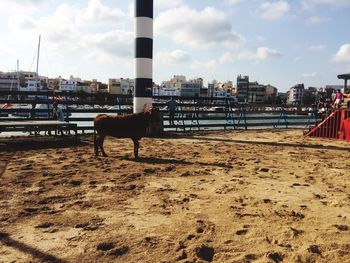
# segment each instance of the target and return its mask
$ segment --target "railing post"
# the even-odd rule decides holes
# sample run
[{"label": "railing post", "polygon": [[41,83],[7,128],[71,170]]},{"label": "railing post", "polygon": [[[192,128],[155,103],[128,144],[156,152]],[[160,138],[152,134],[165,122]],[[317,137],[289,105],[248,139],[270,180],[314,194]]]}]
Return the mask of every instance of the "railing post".
[{"label": "railing post", "polygon": [[280,113],[279,118],[277,124],[274,125],[274,128],[278,128],[276,127],[279,126],[281,120],[283,119],[285,123],[287,129],[288,127],[287,117],[284,105],[282,104],[280,108]]}]

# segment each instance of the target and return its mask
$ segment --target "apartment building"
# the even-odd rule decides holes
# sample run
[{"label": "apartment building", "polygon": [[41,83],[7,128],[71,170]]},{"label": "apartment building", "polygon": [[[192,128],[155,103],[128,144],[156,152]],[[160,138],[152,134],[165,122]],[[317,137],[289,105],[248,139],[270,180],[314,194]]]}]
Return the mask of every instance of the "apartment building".
[{"label": "apartment building", "polygon": [[16,72],[0,72],[0,91],[6,91],[17,90],[19,86],[20,82],[20,75]]},{"label": "apartment building", "polygon": [[250,82],[249,80],[249,76],[243,76],[239,75],[237,78],[237,100],[240,102],[261,103],[265,102],[267,100],[266,85],[259,84],[258,82]]},{"label": "apartment building", "polygon": [[108,92],[111,94],[125,95],[129,95],[134,93],[134,79],[125,78],[116,78],[118,79],[113,78],[108,80]]},{"label": "apartment building", "polygon": [[302,99],[304,95],[305,87],[304,89],[304,84],[298,84],[292,87],[291,87],[287,93],[287,103],[293,105],[298,105],[302,103]]},{"label": "apartment building", "polygon": [[214,82],[208,84],[207,96],[209,97],[222,98],[229,98],[236,95],[236,89],[233,85],[232,81],[228,81],[224,83],[215,81],[212,81]]}]

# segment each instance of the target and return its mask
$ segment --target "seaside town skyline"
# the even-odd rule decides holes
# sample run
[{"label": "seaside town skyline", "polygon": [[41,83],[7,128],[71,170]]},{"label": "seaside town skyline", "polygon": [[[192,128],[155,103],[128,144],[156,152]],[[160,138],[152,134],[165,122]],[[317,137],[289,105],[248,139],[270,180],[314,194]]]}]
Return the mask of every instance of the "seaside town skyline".
[{"label": "seaside town skyline", "polygon": [[[240,74],[249,75],[251,79],[260,83],[273,85],[285,93],[289,88],[299,83],[303,83],[307,86],[321,87],[332,84],[342,85],[335,75],[350,71],[350,42],[345,25],[350,19],[346,16],[350,7],[350,1],[313,0],[264,2],[231,0],[221,1],[176,1],[154,0],[154,64],[153,81],[159,84],[174,75],[184,75],[190,79],[203,78],[205,83],[210,83],[215,79],[222,82],[233,80]],[[34,58],[38,35],[42,35],[41,52],[39,74],[51,77],[74,75],[86,79],[97,79],[107,83],[109,78],[133,78],[134,21],[133,1],[104,1],[100,0],[80,1],[5,1],[7,4],[0,7],[0,12],[5,22],[0,25],[0,32],[7,37],[0,43],[0,53],[3,59],[0,67],[1,71],[13,71],[16,67],[16,60],[20,60],[20,70],[35,70]]]}]

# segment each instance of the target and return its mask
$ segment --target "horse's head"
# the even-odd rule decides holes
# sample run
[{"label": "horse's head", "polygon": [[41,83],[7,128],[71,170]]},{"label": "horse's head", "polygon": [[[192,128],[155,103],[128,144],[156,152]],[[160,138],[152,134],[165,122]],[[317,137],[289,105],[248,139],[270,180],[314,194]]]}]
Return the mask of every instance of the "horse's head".
[{"label": "horse's head", "polygon": [[150,116],[151,123],[152,122],[160,122],[160,113],[159,109],[155,107],[151,107],[151,108],[146,109],[145,108],[144,113]]}]

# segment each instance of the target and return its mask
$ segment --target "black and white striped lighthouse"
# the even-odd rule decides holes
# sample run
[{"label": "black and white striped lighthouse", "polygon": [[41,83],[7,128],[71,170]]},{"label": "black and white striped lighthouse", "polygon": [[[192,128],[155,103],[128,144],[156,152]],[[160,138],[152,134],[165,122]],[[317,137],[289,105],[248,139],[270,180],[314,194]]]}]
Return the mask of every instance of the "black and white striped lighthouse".
[{"label": "black and white striped lighthouse", "polygon": [[144,109],[152,106],[152,88],[153,84],[152,75],[153,43],[153,0],[135,0],[135,70],[135,82],[134,103],[133,112],[136,113],[142,112]]}]

